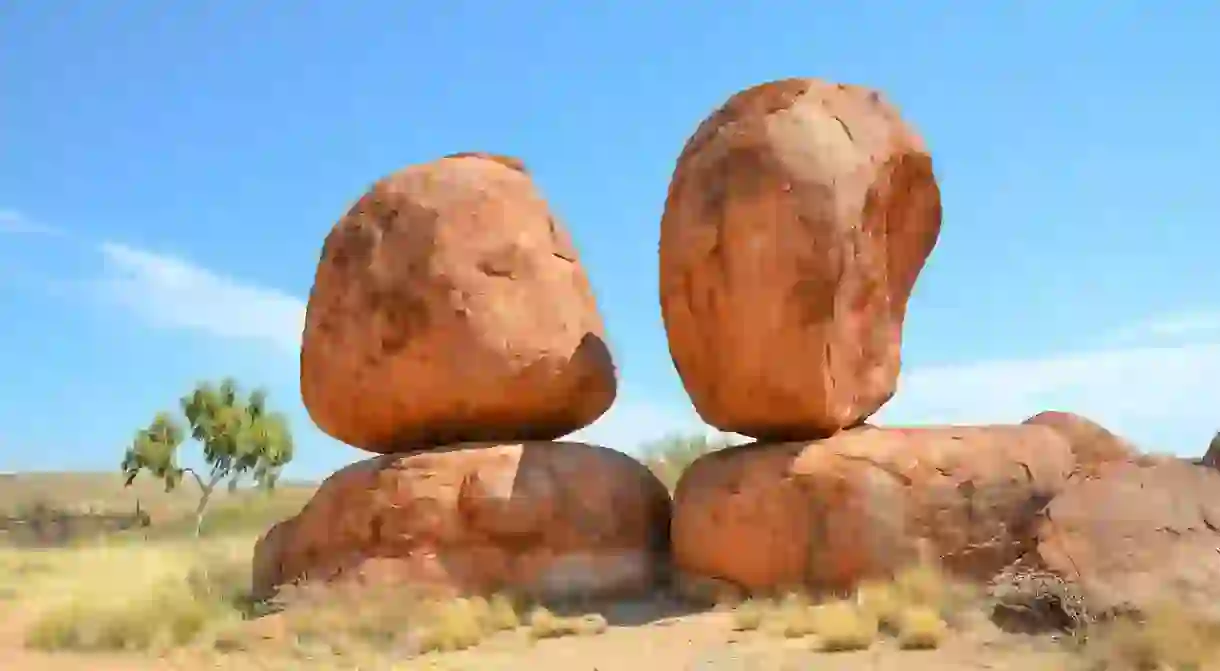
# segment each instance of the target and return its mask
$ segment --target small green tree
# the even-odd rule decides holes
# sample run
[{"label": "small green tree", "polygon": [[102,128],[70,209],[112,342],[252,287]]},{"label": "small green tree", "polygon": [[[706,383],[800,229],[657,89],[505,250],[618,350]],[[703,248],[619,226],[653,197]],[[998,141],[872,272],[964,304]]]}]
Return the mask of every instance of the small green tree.
[{"label": "small green tree", "polygon": [[281,413],[267,411],[265,391],[256,390],[243,399],[234,380],[226,379],[218,385],[201,383],[179,402],[191,437],[202,446],[206,473],[178,464],[177,453],[187,435],[182,424],[168,412],[158,413],[149,426],[137,432],[122,461],[122,467],[128,487],[143,470],[163,482],[167,491],[172,491],[188,473],[201,490],[195,512],[195,536],[200,536],[208,505],[217,487],[227,480],[230,490],[235,490],[242,478],[249,477],[257,487],[267,490],[273,489],[282,469],[293,458],[293,443],[287,420]]}]

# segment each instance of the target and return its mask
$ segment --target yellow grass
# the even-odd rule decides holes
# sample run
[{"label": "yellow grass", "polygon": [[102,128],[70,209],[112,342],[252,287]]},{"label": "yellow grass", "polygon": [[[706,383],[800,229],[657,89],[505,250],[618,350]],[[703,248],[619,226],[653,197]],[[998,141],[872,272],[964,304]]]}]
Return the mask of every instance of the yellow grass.
[{"label": "yellow grass", "polygon": [[828,652],[850,651],[868,649],[878,637],[879,629],[877,620],[868,613],[849,601],[836,601],[819,605],[813,608],[812,617],[812,628],[817,637],[819,649]]},{"label": "yellow grass", "polygon": [[803,594],[790,594],[777,600],[753,598],[742,602],[731,611],[731,627],[737,631],[760,631],[768,635],[790,638],[816,637],[818,646],[825,651],[856,650],[869,648],[882,632],[893,635],[901,649],[926,649],[938,647],[950,633],[952,616],[981,604],[972,591],[957,584],[942,573],[933,563],[922,563],[901,571],[890,580],[867,581],[861,584],[852,598],[817,604]]},{"label": "yellow grass", "polygon": [[186,644],[240,618],[237,602],[245,592],[250,539],[210,543],[206,549],[183,543],[149,545],[120,543],[54,550],[2,550],[0,564],[9,575],[26,573],[12,596],[33,612],[26,643],[32,647],[48,649],[154,649]]},{"label": "yellow grass", "polygon": [[908,606],[900,612],[897,618],[896,627],[899,646],[903,649],[933,649],[939,647],[948,635],[949,631],[948,625],[937,610],[928,606]]},{"label": "yellow grass", "polygon": [[1150,610],[1142,618],[1122,617],[1101,626],[1090,635],[1081,653],[1086,666],[1091,669],[1107,669],[1117,671],[1137,671],[1170,669],[1177,670],[1220,668],[1220,626],[1197,617],[1183,608],[1173,604],[1164,604]]},{"label": "yellow grass", "polygon": [[598,614],[591,614],[576,616],[558,616],[545,607],[537,607],[530,614],[528,622],[531,637],[535,639],[555,638],[572,635],[583,636],[600,634],[606,630],[608,624],[604,617]]},{"label": "yellow grass", "polygon": [[[190,517],[198,498],[198,489],[187,482],[167,493],[163,485],[152,478],[140,477],[129,487],[124,487],[121,475],[110,473],[57,473],[20,473],[0,478],[0,515],[13,514],[39,503],[63,510],[125,513],[134,511],[138,501],[141,508],[152,516],[154,524]],[[275,490],[274,496],[269,497],[264,493],[247,490],[230,493],[226,490],[218,491],[213,499],[217,508],[232,507],[281,510],[287,515],[295,513],[314,492],[315,486],[284,483]]]},{"label": "yellow grass", "polygon": [[738,631],[752,631],[760,628],[765,618],[768,605],[765,601],[754,599],[747,599],[736,606],[732,612],[733,628]]},{"label": "yellow grass", "polygon": [[397,656],[469,649],[497,633],[519,631],[525,640],[601,634],[608,626],[602,615],[559,616],[540,606],[521,618],[519,605],[503,595],[442,600],[403,590],[329,587],[312,587],[285,591],[285,611],[262,620],[247,621],[253,605],[248,596],[253,537],[220,540],[163,542],[129,541],[51,550],[0,548],[0,613],[21,609],[28,647],[49,650],[119,650],[164,652],[177,648],[314,659],[332,656],[356,659],[392,650]]}]

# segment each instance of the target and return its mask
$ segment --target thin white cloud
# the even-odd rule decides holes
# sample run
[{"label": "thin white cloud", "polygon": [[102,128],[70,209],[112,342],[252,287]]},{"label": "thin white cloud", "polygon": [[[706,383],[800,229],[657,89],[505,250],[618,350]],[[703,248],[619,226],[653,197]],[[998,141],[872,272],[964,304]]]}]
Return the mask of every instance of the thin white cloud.
[{"label": "thin white cloud", "polygon": [[223,338],[266,342],[288,353],[298,352],[304,321],[305,303],[298,298],[273,289],[243,283],[208,270],[176,256],[152,252],[116,243],[103,243],[99,248],[105,262],[105,275],[100,284],[106,296],[121,303],[156,327],[190,329]]},{"label": "thin white cloud", "polygon": [[[1147,448],[1187,454],[1201,453],[1220,424],[1217,383],[1220,379],[1220,329],[1210,332],[1215,338],[1201,338],[1208,320],[1150,320],[1129,331],[1146,336],[1141,343],[1020,360],[975,362],[910,368],[903,374],[897,396],[875,417],[878,424],[977,424],[1018,421],[1046,409],[1068,410],[1089,416]],[[107,264],[103,285],[107,294],[156,326],[197,330],[217,337],[268,342],[289,355],[298,351],[304,316],[304,301],[276,290],[242,283],[175,257],[108,242],[100,247]],[[628,450],[671,433],[713,433],[685,402],[660,403],[627,385],[613,408],[594,425],[573,434],[572,438]],[[1194,343],[1169,346],[1148,346],[1156,334],[1195,335]]]},{"label": "thin white cloud", "polygon": [[31,235],[63,236],[61,230],[30,220],[19,212],[11,210],[0,210],[0,234]]},{"label": "thin white cloud", "polygon": [[1160,347],[1133,347],[1059,354],[1038,359],[980,362],[917,368],[903,375],[896,398],[878,415],[878,422],[893,424],[977,424],[997,422],[1016,422],[1046,409],[1066,410],[1082,414],[1132,439],[1146,449],[1190,455],[1201,451],[1207,439],[1220,425],[1220,407],[1216,384],[1220,377],[1220,342]]},{"label": "thin white cloud", "polygon": [[1156,317],[1117,332],[1114,337],[1114,342],[1145,342],[1151,339],[1159,340],[1207,337],[1208,338],[1220,338],[1220,309],[1206,309],[1172,313]]}]

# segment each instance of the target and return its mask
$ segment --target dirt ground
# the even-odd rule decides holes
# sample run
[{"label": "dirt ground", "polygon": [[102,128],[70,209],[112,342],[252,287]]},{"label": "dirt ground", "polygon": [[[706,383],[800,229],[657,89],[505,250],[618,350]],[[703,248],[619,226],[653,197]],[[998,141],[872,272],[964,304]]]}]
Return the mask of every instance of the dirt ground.
[{"label": "dirt ground", "polygon": [[524,632],[502,633],[467,651],[396,660],[378,659],[346,660],[341,659],[291,660],[247,652],[229,654],[182,652],[161,658],[138,654],[40,653],[21,648],[21,618],[8,613],[0,628],[0,668],[27,671],[190,671],[209,669],[257,670],[334,669],[468,671],[639,671],[646,669],[753,671],[812,669],[831,671],[953,671],[958,669],[1023,670],[1061,669],[1069,659],[1050,639],[1006,634],[981,618],[934,651],[902,651],[889,640],[881,640],[867,651],[836,653],[814,652],[813,639],[782,639],[766,633],[733,631],[729,614],[710,612],[672,616],[635,625],[630,613],[608,617],[613,624],[600,635],[531,641]]}]

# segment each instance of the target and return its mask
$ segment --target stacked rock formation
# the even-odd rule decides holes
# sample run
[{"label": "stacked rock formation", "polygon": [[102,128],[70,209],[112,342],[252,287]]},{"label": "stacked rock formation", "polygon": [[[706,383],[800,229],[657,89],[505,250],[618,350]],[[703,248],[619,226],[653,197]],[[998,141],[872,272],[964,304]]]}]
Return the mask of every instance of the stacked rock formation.
[{"label": "stacked rock formation", "polygon": [[[909,295],[941,232],[941,203],[930,156],[920,137],[875,90],[806,79],[790,79],[756,86],[733,96],[698,127],[677,160],[661,224],[660,298],[672,359],[697,411],[711,426],[757,438],[757,442],[702,457],[685,473],[675,493],[671,548],[681,584],[697,591],[763,592],[801,588],[844,590],[867,578],[885,576],[929,552],[955,573],[985,580],[1019,559],[1044,553],[1058,569],[1069,562],[1049,549],[1067,532],[1040,517],[1050,508],[1072,518],[1079,546],[1113,547],[1085,501],[1116,499],[1142,479],[1175,478],[1167,473],[1132,475],[1089,489],[1072,490],[1072,482],[1093,480],[1111,464],[1139,462],[1133,447],[1094,423],[1069,413],[1044,412],[1017,426],[878,428],[864,424],[897,390],[903,322]],[[1115,571],[1145,569],[1150,562],[1109,560]],[[1211,539],[1200,523],[1198,543]],[[1145,461],[1131,468],[1160,468]]]},{"label": "stacked rock formation", "polygon": [[590,285],[568,234],[551,211],[520,160],[485,154],[459,154],[404,169],[379,181],[351,207],[326,238],[308,305],[301,354],[301,391],[309,415],[324,432],[347,444],[383,455],[345,468],[328,478],[300,514],[274,527],[255,548],[255,588],[262,593],[300,578],[394,580],[458,592],[485,592],[507,589],[558,596],[648,589],[668,544],[669,495],[642,464],[608,448],[554,440],[589,425],[609,408],[616,394],[616,374]]}]

